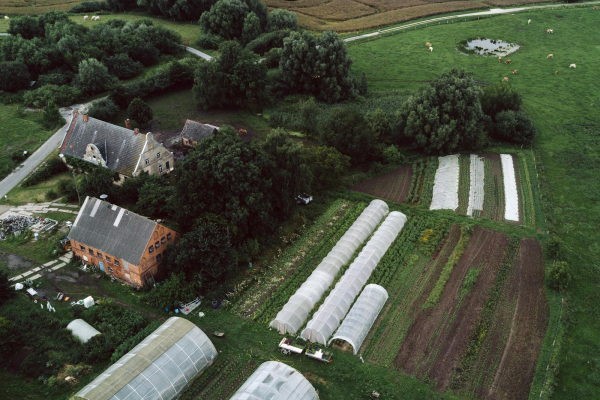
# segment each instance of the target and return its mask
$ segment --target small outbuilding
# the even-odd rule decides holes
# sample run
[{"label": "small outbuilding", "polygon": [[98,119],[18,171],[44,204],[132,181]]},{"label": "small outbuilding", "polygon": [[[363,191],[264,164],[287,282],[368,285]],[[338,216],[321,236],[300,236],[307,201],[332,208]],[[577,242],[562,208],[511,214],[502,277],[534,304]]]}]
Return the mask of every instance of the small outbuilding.
[{"label": "small outbuilding", "polygon": [[289,366],[280,362],[272,361],[262,363],[258,368],[244,383],[229,400],[262,400],[266,399],[273,400],[319,400],[317,392],[311,384],[300,372]]},{"label": "small outbuilding", "polygon": [[76,319],[67,324],[67,329],[71,331],[74,336],[83,343],[85,343],[95,336],[102,334],[92,326],[82,319]]},{"label": "small outbuilding", "polygon": [[208,124],[204,124],[191,120],[186,120],[185,124],[181,132],[181,141],[184,146],[191,147],[193,148],[196,144],[205,139],[212,136],[220,129],[216,126]]}]

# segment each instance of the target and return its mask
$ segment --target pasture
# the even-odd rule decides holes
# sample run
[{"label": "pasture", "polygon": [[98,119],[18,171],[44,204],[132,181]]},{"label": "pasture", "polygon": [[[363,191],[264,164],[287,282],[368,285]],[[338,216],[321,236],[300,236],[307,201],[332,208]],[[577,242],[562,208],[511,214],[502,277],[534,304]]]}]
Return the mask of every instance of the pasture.
[{"label": "pasture", "polygon": [[[351,45],[349,51],[354,61],[354,72],[358,78],[365,71],[371,90],[415,90],[451,68],[465,68],[483,85],[507,78],[523,96],[523,107],[532,117],[539,134],[532,152],[540,179],[542,205],[548,217],[548,228],[560,241],[560,257],[570,263],[574,279],[570,293],[563,301],[556,297],[551,299],[551,332],[542,351],[545,364],[540,363],[534,386],[538,397],[543,385],[546,393],[555,390],[556,396],[572,398],[597,398],[600,381],[595,360],[600,359],[600,351],[596,345],[600,339],[600,297],[597,288],[600,283],[597,261],[600,257],[600,239],[597,229],[600,219],[597,207],[600,190],[600,113],[600,82],[597,78],[597,66],[600,59],[600,13],[590,8],[535,12],[495,17],[490,19],[433,26],[380,39]],[[473,37],[501,39],[522,45],[520,50],[510,55],[512,66],[499,63],[495,57],[466,56],[457,52],[454,47],[461,40]],[[552,325],[560,315],[563,303],[570,314],[564,338],[561,327]],[[555,356],[551,370],[546,374],[546,365]],[[428,52],[425,42],[432,42],[434,52]],[[577,63],[577,69],[568,68],[571,63]],[[519,69],[519,75],[510,74],[513,69]],[[547,34],[545,29],[554,29],[554,34]],[[555,58],[546,59],[551,52]]]}]

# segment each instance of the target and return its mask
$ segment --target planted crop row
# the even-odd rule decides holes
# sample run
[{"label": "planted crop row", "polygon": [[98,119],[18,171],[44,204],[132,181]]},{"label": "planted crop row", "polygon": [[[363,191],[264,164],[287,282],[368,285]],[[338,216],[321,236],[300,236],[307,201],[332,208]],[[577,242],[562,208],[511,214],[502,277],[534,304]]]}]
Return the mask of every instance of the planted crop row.
[{"label": "planted crop row", "polygon": [[337,200],[296,239],[281,252],[277,254],[263,267],[257,266],[254,274],[243,281],[235,287],[233,292],[228,295],[228,301],[234,304],[233,309],[238,315],[247,316],[263,303],[266,296],[280,284],[294,267],[299,264],[314,246],[318,245],[330,230],[335,228],[335,222],[342,218],[345,213],[355,205],[347,200]]},{"label": "planted crop row", "polygon": [[461,214],[466,214],[468,206],[469,201],[470,187],[470,156],[460,155],[459,158],[459,187],[458,191],[459,199],[459,205],[455,212]]},{"label": "planted crop row", "polygon": [[254,320],[265,323],[271,321],[279,311],[313,271],[316,267],[335,245],[362,212],[367,204],[361,203],[350,210],[340,219],[335,228],[332,228],[321,242],[311,250],[300,266],[280,285],[253,315]]},{"label": "planted crop row", "polygon": [[423,307],[425,309],[438,303],[444,288],[455,266],[459,261],[465,250],[470,238],[472,229],[467,226],[461,226],[461,236],[458,243],[444,267],[434,287],[430,293]]},{"label": "planted crop row", "polygon": [[518,155],[519,165],[519,175],[521,183],[521,197],[523,213],[523,226],[535,227],[535,209],[533,197],[533,193],[527,161],[524,155],[520,154]]},{"label": "planted crop row", "polygon": [[473,365],[477,357],[488,330],[491,325],[506,282],[519,251],[520,239],[516,237],[511,237],[503,259],[485,305],[481,313],[481,318],[472,334],[468,347],[461,360],[460,365],[453,376],[451,386],[454,389],[461,389],[470,379]]},{"label": "planted crop row", "polygon": [[213,365],[203,372],[183,394],[181,397],[182,400],[189,400],[197,398],[210,398],[205,396],[207,394],[216,390],[222,380],[222,376],[230,371],[234,370],[239,366],[240,362],[236,359],[230,358],[226,359],[218,358]]},{"label": "planted crop row", "polygon": [[422,185],[423,175],[426,163],[424,159],[419,159],[412,163],[412,176],[411,183],[408,194],[405,201],[408,204],[415,204],[419,202],[420,189]]},{"label": "planted crop row", "polygon": [[484,197],[483,216],[497,221],[496,210],[499,205],[494,195],[495,189],[497,190],[497,180],[495,176],[492,179],[492,167],[491,162],[488,158],[484,158],[484,173],[486,178],[484,185]]},{"label": "planted crop row", "polygon": [[435,176],[439,163],[438,157],[428,157],[425,169],[423,175],[423,186],[421,191],[419,204],[428,207],[431,205],[433,194],[433,189],[435,180]]}]

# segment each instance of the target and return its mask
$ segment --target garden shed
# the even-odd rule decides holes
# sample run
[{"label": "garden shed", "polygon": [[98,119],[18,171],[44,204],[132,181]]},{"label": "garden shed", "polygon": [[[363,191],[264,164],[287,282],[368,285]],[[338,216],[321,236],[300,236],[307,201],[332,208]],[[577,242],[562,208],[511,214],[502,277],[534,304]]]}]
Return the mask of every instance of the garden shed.
[{"label": "garden shed", "polygon": [[407,217],[401,212],[391,212],[347,270],[302,332],[302,337],[311,342],[315,342],[325,345],[348,311],[356,297],[368,280],[372,272],[376,267],[405,224]]},{"label": "garden shed", "polygon": [[211,365],[218,354],[216,349],[208,337],[193,323],[185,319],[173,316],[164,323],[129,352],[122,357],[97,378],[74,395],[71,399],[82,400],[118,400],[122,399],[169,400],[177,398],[193,379],[202,371]]},{"label": "garden shed", "polygon": [[67,329],[72,332],[73,336],[74,336],[82,342],[85,343],[93,337],[102,334],[92,326],[82,319],[76,319],[67,324]]},{"label": "garden shed", "polygon": [[262,400],[266,399],[273,400],[319,400],[317,392],[308,380],[299,372],[293,368],[280,362],[272,361],[262,363],[258,368],[244,383],[231,398],[230,400]]},{"label": "garden shed", "polygon": [[303,284],[289,300],[271,323],[271,327],[276,329],[282,334],[295,334],[304,323],[312,309],[331,285],[343,265],[347,264],[356,251],[373,232],[389,211],[387,204],[380,200],[373,200],[370,204],[361,214]]},{"label": "garden shed", "polygon": [[329,340],[329,344],[336,339],[344,340],[353,346],[353,355],[357,353],[367,335],[388,298],[388,293],[383,287],[375,284],[369,284],[364,289],[333,337]]}]

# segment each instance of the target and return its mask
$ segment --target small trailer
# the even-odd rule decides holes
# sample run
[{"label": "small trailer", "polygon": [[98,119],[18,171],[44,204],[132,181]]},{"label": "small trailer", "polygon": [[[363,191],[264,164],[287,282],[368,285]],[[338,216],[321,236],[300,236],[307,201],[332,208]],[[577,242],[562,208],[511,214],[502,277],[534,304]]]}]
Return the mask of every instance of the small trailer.
[{"label": "small trailer", "polygon": [[307,347],[299,344],[295,344],[292,339],[286,338],[284,338],[280,341],[279,346],[280,350],[283,354],[287,355],[294,354],[302,354],[306,348]]},{"label": "small trailer", "polygon": [[225,334],[224,332],[215,331],[213,332],[213,336],[214,336],[218,338],[222,338],[226,335]]},{"label": "small trailer", "polygon": [[315,347],[317,346],[310,345],[306,350],[306,356],[310,358],[316,359],[320,361],[325,363],[329,363],[333,361],[333,356],[332,352],[326,351],[322,349]]},{"label": "small trailer", "polygon": [[330,352],[317,347],[317,346],[311,344],[305,345],[296,343],[291,339],[287,338],[283,338],[279,343],[279,347],[281,352],[286,355],[295,354],[300,354],[304,353],[307,357],[315,359],[325,363],[329,363],[332,362],[333,354]]}]

